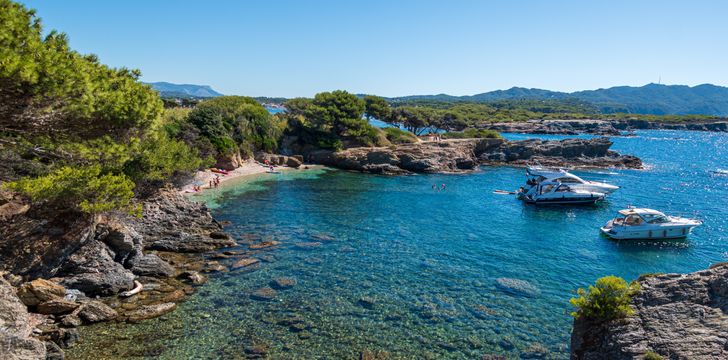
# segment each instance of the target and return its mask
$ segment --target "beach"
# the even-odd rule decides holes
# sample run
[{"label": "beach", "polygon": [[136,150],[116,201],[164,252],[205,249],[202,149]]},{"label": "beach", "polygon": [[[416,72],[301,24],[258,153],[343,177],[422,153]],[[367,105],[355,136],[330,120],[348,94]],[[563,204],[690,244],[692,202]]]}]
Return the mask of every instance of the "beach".
[{"label": "beach", "polygon": [[[179,192],[186,194],[191,194],[198,193],[207,189],[211,189],[210,184],[217,176],[220,180],[220,184],[231,180],[253,175],[266,173],[270,171],[269,166],[250,159],[239,167],[224,174],[215,173],[209,169],[198,171],[190,182],[180,188]],[[281,171],[298,170],[284,165],[282,166],[273,166],[274,171]],[[201,185],[201,191],[194,191],[194,185]],[[308,166],[304,166],[300,168],[302,169],[308,168]],[[216,187],[213,184],[212,188]]]}]

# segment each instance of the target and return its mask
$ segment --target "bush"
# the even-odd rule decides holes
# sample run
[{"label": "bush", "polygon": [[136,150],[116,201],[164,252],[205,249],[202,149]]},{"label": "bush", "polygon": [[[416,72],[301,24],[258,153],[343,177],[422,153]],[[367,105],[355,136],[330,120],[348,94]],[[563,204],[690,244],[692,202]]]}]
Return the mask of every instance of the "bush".
[{"label": "bush", "polygon": [[140,209],[132,204],[134,184],[126,175],[102,174],[102,169],[100,165],[76,167],[64,166],[46,175],[35,178],[25,178],[18,181],[4,184],[6,188],[16,191],[27,196],[33,201],[47,201],[53,205],[64,208],[71,208],[85,213],[92,214],[113,210],[121,210],[138,214]]},{"label": "bush", "polygon": [[570,303],[578,309],[570,314],[576,318],[583,318],[597,320],[608,320],[625,317],[633,314],[634,310],[630,306],[631,296],[639,290],[639,285],[635,282],[628,284],[623,278],[612,276],[608,276],[597,279],[595,286],[589,286],[588,291],[581,288],[577,289],[578,298],[570,298]]},{"label": "bush", "polygon": [[442,134],[442,137],[446,139],[454,139],[477,138],[490,138],[499,139],[503,137],[496,131],[492,130],[482,129],[469,128],[459,132],[450,132]]},{"label": "bush", "polygon": [[417,137],[413,133],[401,129],[396,127],[388,127],[382,129],[386,136],[387,140],[395,144],[414,143],[418,141]]},{"label": "bush", "polygon": [[644,360],[663,360],[664,358],[660,355],[654,352],[650,351],[649,351],[644,354]]},{"label": "bush", "polygon": [[198,155],[197,151],[189,147],[182,141],[171,139],[164,133],[147,137],[140,145],[138,151],[134,154],[134,158],[125,165],[124,172],[138,183],[161,182],[166,180],[177,174],[184,173],[190,173],[198,169],[203,166],[203,161]]}]

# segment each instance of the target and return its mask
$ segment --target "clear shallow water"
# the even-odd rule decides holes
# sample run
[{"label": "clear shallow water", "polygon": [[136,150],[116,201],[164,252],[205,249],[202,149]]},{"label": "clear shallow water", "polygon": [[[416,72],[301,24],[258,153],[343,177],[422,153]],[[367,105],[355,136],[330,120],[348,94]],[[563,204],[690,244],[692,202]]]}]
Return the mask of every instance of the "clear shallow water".
[{"label": "clear shallow water", "polygon": [[[83,341],[71,354],[71,358],[94,357],[158,356],[167,359],[190,358],[243,358],[251,345],[265,345],[271,358],[356,358],[361,350],[387,350],[393,358],[478,358],[484,354],[500,354],[514,358],[528,358],[540,354],[546,358],[567,358],[571,322],[568,301],[574,289],[590,284],[597,278],[611,273],[631,280],[647,272],[690,272],[728,259],[728,176],[719,169],[728,169],[728,134],[644,130],[635,137],[615,138],[614,150],[642,157],[650,170],[612,170],[576,172],[586,178],[611,182],[622,187],[600,206],[572,208],[539,208],[523,205],[512,196],[492,194],[494,189],[515,189],[524,181],[522,168],[496,167],[465,175],[428,175],[389,177],[323,170],[268,175],[230,185],[206,196],[217,219],[231,221],[227,230],[237,237],[274,239],[282,243],[277,249],[254,254],[264,262],[254,271],[233,271],[215,276],[175,312],[135,326],[103,326],[83,328]],[[666,242],[615,242],[600,236],[597,228],[628,204],[660,209],[668,213],[697,216],[706,222],[686,240]],[[295,278],[298,283],[291,289],[279,291],[273,302],[253,300],[249,294],[278,277]],[[509,292],[497,285],[498,277],[528,280],[538,291],[530,297]],[[295,243],[317,241],[317,234],[329,234],[335,241],[322,241],[320,246],[304,250]],[[306,329],[294,332],[280,322],[298,316]],[[447,184],[446,191],[432,191],[431,184]],[[509,139],[524,135],[508,134]]]}]

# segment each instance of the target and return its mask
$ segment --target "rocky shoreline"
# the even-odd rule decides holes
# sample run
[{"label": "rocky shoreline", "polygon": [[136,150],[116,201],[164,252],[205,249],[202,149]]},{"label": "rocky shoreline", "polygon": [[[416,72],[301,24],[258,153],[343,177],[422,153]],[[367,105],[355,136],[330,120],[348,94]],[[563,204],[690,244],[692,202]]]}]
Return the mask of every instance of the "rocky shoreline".
[{"label": "rocky shoreline", "polygon": [[162,315],[175,309],[177,303],[195,291],[193,287],[207,281],[204,272],[224,271],[228,269],[207,255],[214,249],[237,245],[223,230],[222,226],[212,218],[206,206],[190,201],[173,189],[166,189],[143,203],[143,217],[137,218],[121,214],[90,217],[73,213],[51,214],[18,204],[19,199],[5,197],[0,204],[3,211],[0,234],[0,330],[0,347],[10,359],[63,359],[63,348],[71,346],[78,340],[77,326],[107,321],[137,322]]},{"label": "rocky shoreline", "polygon": [[552,134],[567,135],[590,134],[608,136],[617,136],[636,130],[678,130],[701,131],[728,132],[728,120],[720,120],[700,122],[656,122],[644,120],[628,119],[613,120],[581,119],[579,120],[532,120],[525,122],[508,122],[485,124],[479,128],[494,130],[500,132],[539,134]]},{"label": "rocky shoreline", "polygon": [[434,141],[375,148],[353,148],[336,152],[328,150],[316,150],[307,154],[306,159],[313,163],[349,170],[381,174],[440,173],[453,173],[471,171],[480,165],[514,165],[521,166],[531,163],[539,163],[545,166],[562,166],[596,168],[643,168],[640,158],[628,155],[621,155],[609,149],[613,143],[607,138],[590,139],[541,140],[535,139],[519,141],[509,141],[502,139],[471,139]]},{"label": "rocky shoreline", "polygon": [[665,359],[728,359],[728,263],[721,263],[704,270],[688,274],[671,274],[644,276],[639,279],[640,291],[631,301],[636,314],[626,318],[604,322],[596,322],[578,319],[574,321],[571,339],[571,359],[600,360],[641,359],[648,352],[656,353]]}]

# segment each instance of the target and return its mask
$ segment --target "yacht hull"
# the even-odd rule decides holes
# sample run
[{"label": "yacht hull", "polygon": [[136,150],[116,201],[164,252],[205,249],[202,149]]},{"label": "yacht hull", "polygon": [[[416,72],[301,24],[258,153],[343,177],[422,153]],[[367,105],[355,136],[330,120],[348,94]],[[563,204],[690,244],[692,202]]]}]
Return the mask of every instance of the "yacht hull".
[{"label": "yacht hull", "polygon": [[687,225],[683,226],[674,226],[655,229],[625,229],[622,227],[601,227],[600,229],[603,234],[611,238],[621,240],[638,240],[636,239],[647,240],[678,239],[683,238],[689,235],[695,226],[691,225]]}]

